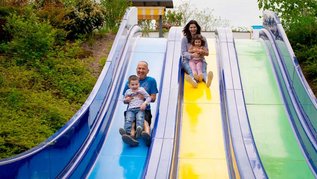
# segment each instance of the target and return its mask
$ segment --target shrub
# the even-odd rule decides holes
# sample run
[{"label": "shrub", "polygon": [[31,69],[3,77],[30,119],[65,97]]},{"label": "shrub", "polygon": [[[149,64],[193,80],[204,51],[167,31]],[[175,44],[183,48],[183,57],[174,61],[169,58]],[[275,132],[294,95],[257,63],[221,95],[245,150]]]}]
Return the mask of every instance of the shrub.
[{"label": "shrub", "polygon": [[92,33],[93,30],[102,27],[104,20],[103,9],[96,3],[92,1],[88,0],[82,0],[84,1],[79,1],[66,16],[66,17],[70,19],[70,23],[67,24],[65,28],[68,32],[69,30],[68,38],[72,39],[80,37],[80,35],[84,35]]},{"label": "shrub", "polygon": [[56,31],[52,27],[49,23],[45,22],[40,22],[38,18],[33,13],[28,16],[20,16],[13,14],[7,18],[7,23],[4,28],[7,32],[11,34],[12,40],[1,48],[9,55],[14,57],[19,65],[27,64],[32,66],[33,63],[48,54],[49,50],[51,50],[54,44],[55,39],[54,39]]},{"label": "shrub", "polygon": [[2,42],[9,41],[9,39],[11,39],[10,35],[3,29],[5,28],[3,28],[6,23],[6,17],[9,16],[11,11],[12,11],[12,8],[10,7],[3,6],[5,7],[0,7],[0,43]]},{"label": "shrub", "polygon": [[43,20],[48,22],[54,27],[56,31],[56,35],[55,39],[57,45],[63,45],[68,34],[68,32],[66,28],[72,21],[66,16],[71,12],[71,8],[66,7],[60,3],[47,3],[41,8],[36,12],[37,16],[43,21]]},{"label": "shrub", "polygon": [[317,44],[317,39],[315,38],[317,34],[317,18],[315,17],[309,16],[305,16],[307,17],[303,17],[300,21],[287,25],[290,27],[286,30],[286,32],[291,43],[292,44],[296,45],[297,44],[304,44],[308,46],[313,46],[311,45]]},{"label": "shrub", "polygon": [[53,70],[54,70],[53,76],[50,77],[52,81],[52,85],[57,89],[58,93],[55,94],[61,98],[66,98],[70,103],[74,101],[78,102],[83,103],[86,99],[96,81],[92,74],[84,67],[88,65],[86,61],[77,60],[73,59],[73,60],[64,61],[60,61]]},{"label": "shrub", "polygon": [[[66,101],[57,99],[49,92],[42,92],[19,89],[12,89],[4,90],[0,88],[0,131],[0,158],[12,156],[25,151],[37,145],[45,140],[50,136],[58,129],[65,124],[68,119],[79,109],[80,105],[76,104],[71,104]],[[59,106],[64,106],[61,108],[57,107]]]},{"label": "shrub", "polygon": [[301,20],[290,24],[286,32],[296,55],[307,80],[310,84],[311,87],[316,95],[317,95],[317,58],[317,38],[316,40],[317,32],[317,21],[316,17],[309,16],[301,17]]},{"label": "shrub", "polygon": [[105,10],[104,14],[105,18],[105,29],[109,31],[107,32],[117,32],[119,26],[123,16],[124,15],[127,8],[130,4],[125,0],[101,0],[101,4],[104,8]]}]

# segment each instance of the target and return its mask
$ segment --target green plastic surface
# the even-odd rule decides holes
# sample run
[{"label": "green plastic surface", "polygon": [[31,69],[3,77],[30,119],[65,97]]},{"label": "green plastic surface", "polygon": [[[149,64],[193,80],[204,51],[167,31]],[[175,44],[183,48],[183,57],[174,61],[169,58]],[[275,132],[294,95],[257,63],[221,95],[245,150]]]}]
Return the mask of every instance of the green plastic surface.
[{"label": "green plastic surface", "polygon": [[291,126],[288,116],[272,67],[269,57],[266,53],[265,46],[262,41],[248,40],[236,40],[236,45],[243,89],[245,97],[247,111],[253,135],[262,163],[269,178],[314,178],[312,173],[301,150]]}]

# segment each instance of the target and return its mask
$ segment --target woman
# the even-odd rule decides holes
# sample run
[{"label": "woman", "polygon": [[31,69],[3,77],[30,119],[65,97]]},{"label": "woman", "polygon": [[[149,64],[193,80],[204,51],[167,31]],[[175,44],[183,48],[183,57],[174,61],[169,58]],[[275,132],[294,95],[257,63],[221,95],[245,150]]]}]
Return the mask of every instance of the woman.
[{"label": "woman", "polygon": [[[185,26],[183,30],[184,37],[182,38],[181,47],[181,51],[182,67],[183,69],[188,75],[185,76],[185,78],[192,86],[196,88],[197,86],[197,81],[195,80],[192,72],[189,65],[189,61],[190,59],[198,56],[202,54],[193,53],[189,53],[188,50],[191,44],[192,37],[197,34],[201,34],[201,28],[197,22],[198,21],[192,20],[185,25]],[[208,87],[212,84],[211,83],[213,76],[213,74],[210,70],[207,75],[206,72],[207,64],[205,60],[204,58],[203,63],[203,68],[202,66],[203,74],[203,79],[206,84],[207,88]],[[203,54],[201,55],[205,56],[208,56],[209,54],[208,46],[206,38],[204,36],[204,41],[206,42],[204,46],[207,50],[206,52],[202,52]]]}]

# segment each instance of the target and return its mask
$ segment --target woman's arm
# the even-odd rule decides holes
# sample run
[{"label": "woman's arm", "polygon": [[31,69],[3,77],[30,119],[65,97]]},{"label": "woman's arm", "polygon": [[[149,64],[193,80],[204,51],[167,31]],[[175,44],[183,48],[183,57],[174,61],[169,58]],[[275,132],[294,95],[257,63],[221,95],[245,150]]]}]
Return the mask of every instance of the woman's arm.
[{"label": "woman's arm", "polygon": [[196,51],[196,49],[191,45],[188,50],[189,53],[195,53]]},{"label": "woman's arm", "polygon": [[181,55],[188,59],[191,59],[191,53],[188,52],[188,46],[187,48],[188,41],[185,35],[182,39],[181,46]]},{"label": "woman's arm", "polygon": [[209,52],[207,40],[205,37],[203,37],[205,41],[204,49],[205,49],[203,56],[204,54],[204,56],[208,56],[209,54]]},{"label": "woman's arm", "polygon": [[206,56],[210,55],[209,54],[209,52],[207,48],[203,47],[201,49],[201,55]]}]

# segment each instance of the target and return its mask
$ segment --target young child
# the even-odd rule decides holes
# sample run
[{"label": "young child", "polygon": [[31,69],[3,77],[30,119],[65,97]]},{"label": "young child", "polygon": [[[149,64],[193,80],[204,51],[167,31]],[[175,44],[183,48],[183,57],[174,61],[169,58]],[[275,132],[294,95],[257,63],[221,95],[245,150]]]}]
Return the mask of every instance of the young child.
[{"label": "young child", "polygon": [[129,89],[125,92],[124,97],[124,103],[128,103],[128,108],[126,112],[126,118],[124,126],[124,132],[122,128],[120,129],[120,133],[130,135],[132,124],[135,120],[136,126],[136,138],[139,138],[143,130],[144,122],[144,114],[145,116],[144,109],[145,111],[147,104],[151,103],[151,98],[144,88],[140,87],[139,78],[135,75],[131,75],[128,80],[128,83]]},{"label": "young child", "polygon": [[188,50],[188,52],[193,54],[191,59],[189,61],[189,65],[191,69],[195,80],[199,82],[200,82],[203,80],[204,76],[203,77],[202,67],[205,54],[208,54],[208,50],[204,47],[205,43],[206,43],[202,35],[198,34],[197,34],[192,37],[191,45]]}]

